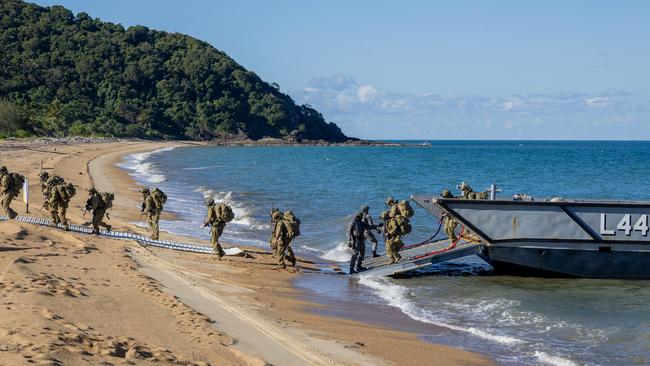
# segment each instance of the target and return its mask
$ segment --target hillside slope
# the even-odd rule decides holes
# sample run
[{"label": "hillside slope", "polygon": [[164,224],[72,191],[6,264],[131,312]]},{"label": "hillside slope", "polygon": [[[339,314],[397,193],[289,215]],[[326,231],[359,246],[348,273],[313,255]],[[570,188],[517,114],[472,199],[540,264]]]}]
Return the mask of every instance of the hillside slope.
[{"label": "hillside slope", "polygon": [[277,85],[264,82],[254,73],[245,69],[226,54],[206,43],[186,35],[152,30],[142,26],[133,26],[126,29],[120,25],[94,19],[84,12],[76,15],[62,6],[42,7],[16,0],[3,0],[0,4],[0,56],[3,65],[0,69],[0,135],[100,135],[201,140],[217,138],[251,138],[275,137],[291,140],[320,139],[332,142],[349,140],[334,123],[327,123],[319,112],[307,105],[296,105],[290,97],[280,92]]}]

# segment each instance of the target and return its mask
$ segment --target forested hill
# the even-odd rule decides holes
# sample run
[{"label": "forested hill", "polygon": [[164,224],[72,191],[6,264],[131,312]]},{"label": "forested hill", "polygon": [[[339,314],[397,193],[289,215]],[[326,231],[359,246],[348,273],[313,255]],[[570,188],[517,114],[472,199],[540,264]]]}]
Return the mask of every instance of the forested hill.
[{"label": "forested hill", "polygon": [[15,0],[2,0],[0,18],[0,135],[108,135],[112,136],[206,140],[214,138],[249,138],[278,137],[290,140],[317,139],[340,142],[348,139],[334,123],[327,123],[319,112],[307,105],[296,105],[290,97],[280,92],[277,85],[264,82],[255,73],[248,71],[223,52],[206,43],[186,35],[152,30],[144,26],[133,26],[126,29],[120,25],[94,19],[85,13],[74,14],[62,6],[44,7]]}]

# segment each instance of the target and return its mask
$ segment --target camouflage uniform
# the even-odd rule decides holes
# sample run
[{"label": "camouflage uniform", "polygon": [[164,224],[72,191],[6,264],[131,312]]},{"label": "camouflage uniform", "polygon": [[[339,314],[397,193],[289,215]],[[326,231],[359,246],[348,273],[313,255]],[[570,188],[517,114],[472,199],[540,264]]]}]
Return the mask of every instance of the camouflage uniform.
[{"label": "camouflage uniform", "polygon": [[92,215],[92,220],[93,234],[99,235],[99,227],[101,226],[105,227],[107,231],[111,231],[111,225],[107,224],[103,222],[103,218],[107,210],[106,205],[101,196],[100,192],[99,192],[92,187],[89,191],[90,196],[87,201],[86,206],[86,210],[91,211],[93,216]]},{"label": "camouflage uniform", "polygon": [[276,254],[277,255],[279,264],[282,268],[286,268],[285,259],[289,260],[294,267],[296,263],[296,259],[291,247],[290,246],[291,240],[289,237],[288,231],[284,222],[282,213],[278,210],[277,212],[274,212],[272,218],[275,222],[272,234],[272,240],[271,238],[272,245],[275,245],[277,249]]},{"label": "camouflage uniform", "polygon": [[[272,232],[270,237],[269,240],[269,244],[272,251],[272,256],[275,257],[277,256],[277,245],[274,239],[274,232]],[[280,213],[280,217],[281,217],[281,213],[278,208],[273,208],[270,213],[270,217],[271,219],[270,221],[274,228],[277,221],[278,220],[274,219],[274,215],[276,212]]]},{"label": "camouflage uniform", "polygon": [[215,203],[213,199],[210,199],[206,204],[208,207],[208,212],[207,217],[204,222],[204,226],[211,225],[211,242],[213,250],[217,255],[220,260],[225,253],[220,244],[219,239],[223,232],[226,225],[224,221],[220,220],[215,209]]},{"label": "camouflage uniform", "polygon": [[142,212],[146,212],[148,222],[151,232],[150,238],[154,240],[158,240],[159,236],[159,223],[160,215],[162,210],[157,208],[153,197],[148,189],[144,189],[140,192],[142,192],[144,201],[142,205]]},{"label": "camouflage uniform", "polygon": [[[58,184],[60,185],[53,186],[50,190],[48,201],[48,205],[50,213],[52,220],[52,225],[54,226],[60,222],[63,226],[64,231],[69,229],[69,224],[67,218],[66,219],[67,210],[71,197],[69,197],[65,191],[66,184]],[[68,185],[72,185],[69,182]]]},{"label": "camouflage uniform", "polygon": [[44,171],[42,171],[39,175],[40,184],[41,192],[46,199],[48,194],[49,196],[49,190],[47,184],[47,182],[50,177],[48,172]]},{"label": "camouflage uniform", "polygon": [[399,253],[399,249],[404,245],[399,235],[399,229],[397,220],[391,217],[387,220],[385,229],[386,241],[386,246],[387,254],[390,259],[390,264],[395,263],[399,261],[402,257]]},{"label": "camouflage uniform", "polygon": [[1,204],[4,211],[8,218],[13,219],[17,216],[17,212],[13,210],[10,206],[11,202],[17,194],[12,188],[11,178],[8,171],[6,167],[2,166],[0,169],[0,182]]},{"label": "camouflage uniform", "polygon": [[[443,228],[446,235],[450,240],[455,241],[457,240],[457,236],[455,232],[455,229],[458,225],[457,221],[452,218],[445,213],[441,219],[443,223]],[[455,198],[448,189],[442,190],[441,197],[444,198]]]}]

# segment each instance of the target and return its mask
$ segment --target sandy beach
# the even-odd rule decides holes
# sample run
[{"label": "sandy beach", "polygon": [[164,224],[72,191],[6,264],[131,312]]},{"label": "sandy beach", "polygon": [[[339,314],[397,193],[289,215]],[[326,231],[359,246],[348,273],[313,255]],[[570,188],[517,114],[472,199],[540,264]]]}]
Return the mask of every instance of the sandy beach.
[{"label": "sandy beach", "polygon": [[[135,242],[125,242],[12,221],[0,223],[0,364],[95,365],[99,364],[262,365],[486,365],[494,363],[490,358],[468,351],[421,341],[417,335],[362,321],[329,316],[314,310],[327,305],[308,302],[291,283],[303,272],[319,270],[306,259],[298,261],[300,269],[280,270],[269,252],[262,248],[243,248],[250,254],[245,257],[226,257],[220,262],[214,256],[143,247]],[[88,188],[94,185],[98,190],[116,192],[116,200],[110,212],[110,223],[116,229],[144,233],[143,229],[133,223],[139,221],[140,186],[123,170],[116,166],[124,155],[189,144],[182,142],[156,142],[76,139],[72,140],[17,140],[0,143],[1,164],[26,176],[30,183],[30,216],[49,217],[41,208],[43,199],[38,185],[38,173],[42,167],[79,186],[68,210],[68,219],[75,223],[88,222],[90,215],[82,216]],[[12,205],[21,215],[25,215],[25,205],[17,199]],[[172,239],[171,235],[161,232],[161,238]],[[181,238],[186,242],[199,242],[192,238]]]}]

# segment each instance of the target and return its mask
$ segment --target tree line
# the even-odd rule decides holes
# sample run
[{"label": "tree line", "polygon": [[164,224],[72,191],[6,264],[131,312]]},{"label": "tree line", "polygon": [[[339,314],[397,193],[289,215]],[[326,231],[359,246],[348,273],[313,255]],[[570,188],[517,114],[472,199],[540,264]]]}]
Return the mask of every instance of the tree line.
[{"label": "tree line", "polygon": [[0,4],[0,56],[2,63],[0,70],[0,137],[40,135],[49,136],[87,135],[164,139],[182,139],[201,140],[242,137],[254,139],[273,137],[294,140],[323,140],[338,142],[349,140],[336,124],[326,122],[320,113],[308,105],[298,105],[287,95],[280,92],[276,83],[269,84],[237,63],[226,54],[207,43],[183,34],[158,31],[139,25],[125,29],[122,25],[94,19],[84,12],[75,15],[63,6],[43,7],[17,0],[3,0]]}]

